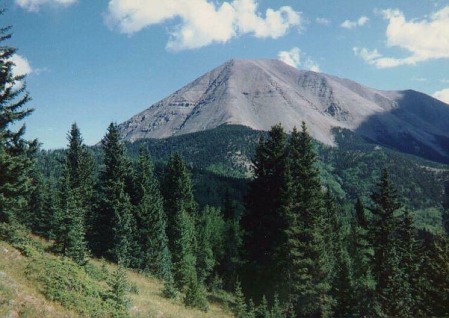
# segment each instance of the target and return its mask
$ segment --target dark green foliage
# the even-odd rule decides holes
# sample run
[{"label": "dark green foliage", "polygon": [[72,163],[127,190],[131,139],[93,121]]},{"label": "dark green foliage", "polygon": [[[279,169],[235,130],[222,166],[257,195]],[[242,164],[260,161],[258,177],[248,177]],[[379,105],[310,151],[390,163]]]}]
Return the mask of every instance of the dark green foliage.
[{"label": "dark green foliage", "polygon": [[[33,158],[38,146],[37,141],[29,142],[24,140],[23,137],[25,130],[25,125],[21,126],[17,131],[14,130],[24,118],[31,114],[32,109],[24,109],[24,107],[30,100],[24,81],[24,76],[14,76],[12,69],[14,65],[10,58],[15,54],[16,49],[3,44],[0,48],[0,222],[4,222],[25,221],[30,215],[26,215],[28,198],[33,189],[31,174],[34,162]],[[4,27],[0,29],[0,42],[3,42],[11,38],[10,27]],[[1,10],[0,15],[5,11]]]},{"label": "dark green foliage", "polygon": [[[378,190],[374,192],[371,197],[374,205],[370,210],[373,215],[370,226],[370,231],[371,245],[374,252],[372,264],[376,282],[376,290],[378,294],[383,296],[381,302],[386,302],[388,295],[383,294],[386,290],[388,284],[397,269],[393,263],[386,263],[394,257],[395,249],[395,235],[397,223],[395,213],[401,206],[395,189],[391,183],[387,171],[383,169],[381,181],[378,185]],[[392,266],[387,266],[387,264]]]},{"label": "dark green foliage", "polygon": [[[192,184],[189,171],[179,154],[173,154],[169,159],[165,168],[164,171],[161,187],[161,191],[164,199],[164,209],[167,215],[168,222],[167,227],[167,236],[171,238],[176,238],[175,219],[181,209],[183,210],[192,217],[196,217],[197,211],[197,205],[194,199]],[[173,241],[172,241],[169,246],[174,253]]]},{"label": "dark green foliage", "polygon": [[59,212],[57,217],[59,218],[56,240],[60,244],[62,252],[79,264],[84,264],[88,253],[86,241],[86,215],[92,211],[93,189],[93,182],[92,178],[93,166],[93,161],[87,149],[82,142],[81,134],[76,124],[73,124],[68,135],[69,146],[66,155],[63,169],[63,177],[61,182]]},{"label": "dark green foliage", "polygon": [[196,255],[196,242],[194,222],[189,214],[183,209],[180,210],[176,216],[175,223],[175,235],[171,238],[174,240],[173,247],[173,271],[176,285],[178,289],[182,290],[191,282],[197,280],[196,263],[197,262]]},{"label": "dark green foliage", "polygon": [[332,262],[327,246],[333,233],[329,232],[329,218],[325,212],[319,173],[316,167],[316,157],[313,147],[312,140],[308,133],[304,123],[301,132],[293,131],[291,137],[289,145],[289,166],[292,182],[291,191],[292,195],[291,206],[286,211],[286,216],[288,223],[285,233],[287,240],[284,248],[287,253],[286,264],[286,272],[287,299],[293,306],[293,310],[303,316],[330,316],[333,301],[330,294]]},{"label": "dark green foliage", "polygon": [[188,283],[186,287],[186,294],[184,298],[184,304],[188,307],[194,307],[206,312],[208,311],[209,307],[206,295],[206,291],[204,285],[199,282],[196,277],[191,279]]},{"label": "dark green foliage", "polygon": [[234,292],[235,299],[235,303],[233,311],[236,318],[245,318],[245,317],[247,313],[247,307],[244,295],[242,289],[241,284],[239,280],[237,280],[235,285]]},{"label": "dark green foliage", "polygon": [[423,243],[422,262],[421,270],[418,277],[418,285],[420,296],[419,313],[423,316],[445,317],[449,315],[449,241],[446,235],[436,235],[429,232],[423,231],[420,235]]},{"label": "dark green foliage", "polygon": [[[353,296],[355,301],[355,305],[353,309],[353,315],[358,316],[378,316],[380,308],[375,295],[375,283],[371,268],[372,250],[369,241],[368,224],[365,209],[360,199],[357,199],[355,206],[355,212],[351,224],[351,229],[348,252],[351,257]],[[366,301],[358,301],[363,298]]]},{"label": "dark green foliage", "polygon": [[283,239],[283,231],[286,222],[283,211],[283,192],[286,186],[286,147],[287,137],[281,125],[276,125],[270,130],[268,138],[261,137],[259,142],[253,162],[254,178],[250,183],[247,195],[245,199],[247,211],[243,218],[242,223],[246,232],[246,236],[244,241],[246,254],[250,263],[251,270],[256,276],[253,281],[264,283],[261,287],[263,293],[263,286],[267,286],[272,285],[266,280],[276,281],[274,274],[278,272],[274,270],[279,264],[278,258],[279,248]]},{"label": "dark green foliage", "polygon": [[114,310],[112,316],[118,318],[127,317],[129,316],[130,298],[129,300],[130,287],[124,267],[119,264],[118,268],[113,272],[112,276],[108,282],[110,288],[109,292],[107,296],[107,300],[111,305]]},{"label": "dark green foliage", "polygon": [[185,165],[178,154],[172,156],[167,164],[164,174],[162,186],[162,191],[164,199],[164,209],[167,214],[167,234],[169,238],[169,248],[173,256],[173,272],[177,288],[182,289],[187,286],[189,282],[197,280],[196,265],[196,253],[197,243],[195,229],[195,220],[197,217],[197,209],[196,202],[194,201],[190,176]]},{"label": "dark green foliage", "polygon": [[223,258],[225,243],[225,223],[220,209],[207,206],[202,212],[197,223],[198,248],[197,255],[197,267],[198,277],[201,282],[209,283],[209,279],[219,260]]},{"label": "dark green foliage", "polygon": [[170,279],[172,272],[171,255],[168,246],[168,239],[166,233],[166,226],[167,222],[165,213],[163,209],[163,200],[159,188],[158,182],[154,175],[153,167],[148,152],[141,150],[138,163],[136,178],[137,208],[136,216],[138,237],[142,254],[140,257],[142,262],[142,268],[165,280]]},{"label": "dark green foliage", "polygon": [[102,142],[104,153],[104,169],[101,174],[100,179],[100,184],[101,188],[100,192],[98,213],[95,217],[96,227],[93,244],[96,252],[101,254],[101,251],[106,251],[108,256],[114,260],[122,262],[127,267],[133,259],[133,251],[135,236],[135,221],[132,211],[132,207],[129,194],[126,191],[126,179],[130,169],[123,145],[121,144],[117,125],[110,124],[106,135]]}]

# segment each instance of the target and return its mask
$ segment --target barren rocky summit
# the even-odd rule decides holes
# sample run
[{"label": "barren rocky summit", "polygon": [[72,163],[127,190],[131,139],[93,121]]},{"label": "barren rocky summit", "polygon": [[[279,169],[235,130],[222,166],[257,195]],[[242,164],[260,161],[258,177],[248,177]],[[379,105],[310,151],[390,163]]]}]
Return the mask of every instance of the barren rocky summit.
[{"label": "barren rocky summit", "polygon": [[407,147],[425,148],[443,156],[447,156],[444,146],[449,143],[449,131],[445,123],[449,122],[449,105],[422,93],[410,90],[402,91],[383,91],[365,87],[353,81],[310,71],[299,70],[277,60],[230,60],[188,84],[179,90],[126,121],[119,126],[124,139],[132,142],[142,138],[162,138],[216,128],[223,124],[234,124],[247,126],[257,130],[267,130],[276,123],[280,123],[289,130],[305,121],[313,137],[327,145],[334,145],[332,128],[337,127],[346,128],[374,141],[393,146],[407,142]]}]

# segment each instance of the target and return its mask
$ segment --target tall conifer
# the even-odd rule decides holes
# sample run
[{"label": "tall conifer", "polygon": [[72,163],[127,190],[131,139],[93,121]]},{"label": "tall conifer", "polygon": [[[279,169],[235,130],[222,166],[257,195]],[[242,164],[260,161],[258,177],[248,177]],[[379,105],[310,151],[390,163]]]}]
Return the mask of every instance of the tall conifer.
[{"label": "tall conifer", "polygon": [[116,124],[111,123],[108,129],[107,133],[102,142],[104,154],[104,169],[101,173],[100,179],[101,185],[98,214],[96,220],[96,227],[97,231],[96,236],[97,250],[100,254],[107,255],[116,261],[128,266],[132,256],[132,249],[135,237],[133,232],[134,230],[133,226],[134,222],[129,194],[125,190],[125,181],[127,173],[129,170],[128,161],[126,157],[124,147],[120,141],[119,131]]},{"label": "tall conifer", "polygon": [[[25,75],[14,75],[13,70],[14,65],[12,58],[17,49],[3,44],[0,48],[0,222],[8,222],[21,221],[18,217],[27,207],[27,203],[30,193],[33,190],[31,174],[34,162],[33,158],[34,154],[38,147],[37,141],[31,142],[24,140],[23,136],[25,131],[24,125],[15,130],[18,124],[34,110],[23,108],[30,101],[30,97],[26,90],[26,85],[24,81]],[[10,27],[4,27],[0,29],[0,43],[1,43],[11,38]],[[0,10],[0,15],[4,14],[4,10]]]},{"label": "tall conifer", "polygon": [[140,152],[137,170],[136,184],[138,201],[137,202],[137,219],[138,235],[141,247],[142,254],[143,268],[150,271],[157,276],[166,280],[170,278],[172,274],[171,255],[168,248],[168,240],[166,230],[167,219],[163,207],[163,200],[160,191],[158,182],[154,174],[154,170],[150,158],[148,151],[141,149]]},{"label": "tall conifer", "polygon": [[333,302],[330,292],[332,264],[327,246],[326,233],[328,219],[325,212],[319,172],[316,166],[316,155],[314,151],[312,139],[308,133],[305,123],[302,123],[301,133],[294,129],[290,138],[288,155],[292,184],[292,203],[289,226],[286,230],[287,240],[287,249],[289,253],[287,264],[287,280],[288,300],[293,306],[296,313],[303,316],[318,316],[325,317],[330,315]]}]

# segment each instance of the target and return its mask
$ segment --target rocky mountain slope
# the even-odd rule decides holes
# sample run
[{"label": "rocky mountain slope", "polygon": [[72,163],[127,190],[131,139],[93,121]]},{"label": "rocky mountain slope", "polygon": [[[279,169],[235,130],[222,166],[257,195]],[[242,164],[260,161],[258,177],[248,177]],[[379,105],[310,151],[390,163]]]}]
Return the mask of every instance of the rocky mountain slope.
[{"label": "rocky mountain slope", "polygon": [[449,105],[424,94],[414,91],[383,91],[365,87],[352,81],[320,73],[298,70],[278,60],[231,60],[198,78],[184,87],[121,124],[120,129],[124,139],[132,142],[144,138],[162,138],[215,128],[223,124],[235,124],[247,126],[259,130],[269,130],[272,125],[280,122],[289,130],[305,121],[313,137],[327,145],[334,145],[333,127],[347,128],[375,142],[388,145],[399,150],[415,154],[430,153],[431,157],[443,160],[449,158]]}]

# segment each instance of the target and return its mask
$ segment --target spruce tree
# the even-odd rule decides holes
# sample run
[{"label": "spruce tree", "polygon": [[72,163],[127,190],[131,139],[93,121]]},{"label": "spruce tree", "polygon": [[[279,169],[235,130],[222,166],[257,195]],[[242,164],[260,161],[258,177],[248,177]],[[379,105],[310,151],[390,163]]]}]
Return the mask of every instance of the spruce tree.
[{"label": "spruce tree", "polygon": [[326,231],[328,218],[325,212],[319,172],[316,166],[316,155],[314,151],[312,139],[308,133],[304,122],[300,133],[295,128],[291,135],[288,151],[289,168],[292,182],[292,206],[287,211],[288,226],[285,231],[287,240],[285,250],[287,251],[285,283],[288,295],[288,300],[297,314],[304,316],[320,316],[325,317],[330,315],[333,301],[330,293],[332,264],[328,251],[326,235],[330,235]]},{"label": "spruce tree", "polygon": [[175,253],[174,243],[176,239],[176,219],[181,210],[184,210],[188,215],[194,219],[197,219],[197,204],[194,199],[192,183],[188,169],[182,159],[180,155],[177,153],[171,155],[164,170],[161,187],[161,191],[164,201],[164,207],[167,217],[167,235],[169,238],[169,247],[171,252]]},{"label": "spruce tree", "polygon": [[368,317],[375,316],[380,316],[380,306],[375,295],[375,283],[371,268],[372,250],[369,239],[368,224],[365,207],[359,197],[354,205],[355,212],[351,224],[351,231],[349,245],[349,252],[351,256],[353,289],[354,298],[356,301],[353,311],[354,316]]},{"label": "spruce tree", "polygon": [[395,187],[390,183],[388,172],[384,169],[382,172],[381,179],[378,185],[378,189],[371,196],[374,205],[370,210],[372,214],[372,218],[370,226],[370,243],[374,252],[372,260],[372,266],[376,287],[377,297],[383,310],[387,310],[391,306],[390,302],[393,301],[388,293],[391,289],[393,283],[392,279],[397,279],[400,270],[396,261],[398,251],[395,238],[397,229],[397,219],[395,213],[401,208]]},{"label": "spruce tree", "polygon": [[86,242],[86,215],[92,211],[93,187],[93,181],[92,177],[93,171],[93,159],[87,149],[83,144],[81,134],[76,124],[73,124],[67,138],[69,143],[65,156],[62,180],[61,184],[59,214],[60,222],[57,240],[61,245],[63,253],[79,264],[84,264],[88,252]]},{"label": "spruce tree", "polygon": [[96,217],[96,226],[95,245],[97,253],[101,255],[108,256],[114,260],[128,266],[133,258],[132,249],[134,245],[135,235],[135,222],[129,195],[126,191],[125,182],[126,176],[129,170],[128,161],[126,157],[124,147],[120,141],[119,131],[116,124],[110,124],[107,133],[102,142],[104,154],[104,169],[101,173],[100,178],[101,187],[100,192],[98,213]]},{"label": "spruce tree", "polygon": [[[26,90],[26,85],[24,81],[25,75],[13,75],[14,64],[12,58],[17,49],[3,44],[0,48],[0,222],[12,222],[19,221],[18,216],[26,210],[30,192],[33,190],[31,174],[34,163],[34,155],[38,147],[37,141],[26,141],[23,137],[25,130],[24,124],[16,130],[21,120],[30,115],[33,110],[23,108],[30,101],[30,97]],[[0,44],[11,38],[10,27],[4,27],[0,29]],[[4,14],[4,10],[0,10],[0,15]]]},{"label": "spruce tree", "polygon": [[136,177],[136,188],[138,200],[137,202],[137,228],[139,241],[142,253],[141,257],[144,270],[147,270],[159,277],[165,280],[172,280],[172,272],[171,255],[168,247],[168,240],[166,230],[167,219],[163,207],[163,200],[160,191],[158,182],[154,174],[154,170],[150,158],[148,151],[141,149],[137,169],[139,172]]},{"label": "spruce tree", "polygon": [[179,154],[175,154],[170,157],[165,168],[161,188],[164,200],[164,208],[167,214],[167,235],[169,239],[169,249],[172,253],[173,265],[173,273],[175,285],[178,289],[183,290],[193,281],[198,279],[196,268],[197,260],[196,256],[197,248],[197,240],[195,226],[198,218],[197,209],[197,205],[194,199],[193,194],[192,184],[188,170]]},{"label": "spruce tree", "polygon": [[240,281],[237,279],[234,289],[234,293],[235,303],[233,310],[234,314],[236,318],[245,318],[247,313],[247,307],[244,294],[243,293]]},{"label": "spruce tree", "polygon": [[286,145],[287,137],[281,125],[279,124],[272,127],[266,140],[262,135],[259,141],[253,161],[253,168],[254,176],[249,185],[248,192],[245,199],[246,213],[241,221],[246,233],[244,243],[250,267],[254,277],[250,278],[253,284],[261,283],[260,290],[264,293],[269,293],[263,289],[278,282],[277,275],[279,271],[275,270],[279,265],[280,248],[284,239],[283,232],[286,226],[286,219],[284,215],[283,193],[286,189],[287,166],[286,157]]},{"label": "spruce tree", "polygon": [[212,274],[217,264],[222,260],[225,247],[225,224],[221,210],[217,208],[206,206],[202,212],[197,223],[197,235],[198,239],[197,260],[197,271],[199,280],[207,285]]},{"label": "spruce tree", "polygon": [[431,317],[444,317],[449,316],[449,240],[445,234],[435,234],[424,230],[420,235],[422,242],[422,251],[420,254],[422,257],[422,263],[419,274],[418,281],[418,288],[420,296],[419,301],[420,315]]}]

